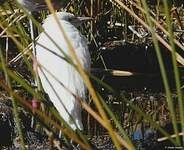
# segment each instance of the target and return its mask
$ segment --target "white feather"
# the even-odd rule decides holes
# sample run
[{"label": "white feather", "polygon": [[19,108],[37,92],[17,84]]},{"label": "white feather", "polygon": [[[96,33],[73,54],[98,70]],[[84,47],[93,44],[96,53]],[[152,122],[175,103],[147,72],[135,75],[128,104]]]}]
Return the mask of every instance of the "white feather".
[{"label": "white feather", "polygon": [[[46,68],[61,82],[73,93],[85,100],[86,92],[86,88],[83,80],[80,75],[73,66],[68,63],[39,45],[38,43],[36,46],[38,62]],[[49,84],[40,70],[39,71],[39,75],[41,79],[42,84],[45,91],[49,96],[54,105],[63,119],[75,130],[76,128],[83,129],[81,118],[81,106],[73,96],[53,78],[50,74],[45,71],[44,72],[47,77],[60,98],[58,98]],[[61,24],[75,51],[82,65],[85,70],[89,70],[90,66],[90,56],[86,40],[84,36],[80,34],[77,28],[68,21],[69,16],[70,17],[74,15],[64,12],[60,12],[56,14]],[[53,16],[54,15],[50,15],[44,20],[43,27],[45,31],[57,44],[68,56],[69,54],[68,46]],[[62,52],[58,49],[54,43],[47,37],[45,33],[41,33],[39,38],[37,42],[51,50],[61,56],[63,56]],[[68,111],[73,118],[75,122],[75,124],[72,120],[67,112]],[[66,112],[65,107],[67,110]]]}]

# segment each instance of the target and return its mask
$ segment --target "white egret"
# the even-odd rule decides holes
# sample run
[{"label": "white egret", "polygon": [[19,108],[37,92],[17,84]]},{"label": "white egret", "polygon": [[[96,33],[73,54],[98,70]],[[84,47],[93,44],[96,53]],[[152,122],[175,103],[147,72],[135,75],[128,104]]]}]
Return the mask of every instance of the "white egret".
[{"label": "white egret", "polygon": [[[66,54],[70,57],[68,45],[52,13],[44,21],[42,26],[45,32],[49,35],[51,39],[43,32],[40,35],[36,45],[37,57],[38,62],[51,72],[69,91],[67,90],[59,83],[55,80],[53,76],[43,69],[43,73],[40,69],[38,72],[39,76],[40,76],[41,82],[45,91],[49,95],[50,99],[58,111],[60,115],[68,124],[73,130],[78,129],[82,130],[83,126],[81,118],[81,107],[73,95],[69,92],[70,91],[77,96],[81,97],[82,99],[86,99],[86,88],[82,78],[80,75],[72,65],[57,56],[58,55],[63,57],[64,55],[56,45],[58,45],[64,52]],[[83,21],[82,20],[86,17],[75,17],[73,14],[65,12],[57,12],[56,15],[59,21],[75,51],[82,65],[85,70],[89,70],[90,66],[90,55],[85,37],[82,35],[76,27],[80,25]],[[56,43],[54,45],[53,41]],[[48,83],[50,82],[52,86]]]},{"label": "white egret", "polygon": [[[81,77],[74,67],[51,52],[48,49],[52,51],[58,55],[63,56],[62,52],[59,49],[56,45],[57,45],[68,55],[69,55],[68,47],[65,39],[57,24],[55,19],[54,19],[53,15],[49,15],[44,21],[43,28],[48,35],[49,35],[52,40],[50,40],[44,32],[40,34],[36,47],[35,46],[37,56],[36,56],[39,63],[49,70],[59,81],[63,83],[65,87],[69,89],[72,93],[84,99],[85,97],[86,88],[83,81]],[[49,96],[54,105],[63,119],[69,124],[71,128],[75,129],[78,128],[82,131],[83,127],[81,120],[81,105],[76,101],[74,96],[63,87],[47,72],[43,70],[43,74],[39,69],[39,74],[43,87],[45,91]],[[84,36],[80,33],[76,27],[80,25],[83,21],[84,17],[76,17],[72,14],[65,12],[59,12],[55,14],[58,18],[60,23],[61,24],[78,56],[82,65],[85,70],[88,70],[90,66],[90,56],[86,40]],[[47,4],[46,6],[45,0],[17,0],[19,4],[20,4],[24,7],[31,12],[40,10],[47,9]],[[67,4],[65,0],[53,0],[52,3],[55,9],[63,7]],[[51,82],[52,88],[47,80],[47,79]],[[34,36],[32,32],[32,38],[34,41]],[[53,91],[52,86],[57,93],[57,94]],[[57,44],[55,45],[52,41],[53,40]],[[45,47],[39,46],[44,45]],[[46,79],[44,76],[45,73]]]}]

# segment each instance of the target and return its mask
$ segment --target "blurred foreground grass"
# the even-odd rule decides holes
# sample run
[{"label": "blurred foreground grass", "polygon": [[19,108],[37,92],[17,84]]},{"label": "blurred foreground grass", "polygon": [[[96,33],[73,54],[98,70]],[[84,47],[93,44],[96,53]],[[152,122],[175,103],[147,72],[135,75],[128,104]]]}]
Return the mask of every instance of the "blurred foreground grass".
[{"label": "blurred foreground grass", "polygon": [[[184,127],[183,93],[182,88],[183,84],[181,80],[184,74],[180,74],[178,67],[182,68],[184,64],[183,55],[183,49],[184,37],[183,33],[184,27],[184,11],[182,3],[178,1],[167,3],[167,1],[148,1],[142,0],[138,1],[102,0],[95,0],[87,1],[73,0],[69,2],[66,10],[81,16],[92,16],[94,20],[85,24],[81,29],[82,33],[87,37],[92,56],[92,67],[98,60],[102,69],[117,69],[109,67],[100,52],[108,49],[112,46],[129,44],[144,45],[154,44],[156,56],[156,61],[159,65],[160,70],[159,73],[162,79],[164,92],[162,94],[158,93],[153,95],[149,90],[144,94],[145,90],[138,95],[136,91],[129,92],[122,89],[118,92],[115,87],[112,91],[104,82],[103,84],[104,75],[98,79],[95,77],[91,76],[95,90],[91,87],[89,88],[90,94],[88,103],[83,104],[86,129],[84,133],[77,133],[66,127],[66,129],[57,122],[64,121],[58,117],[57,113],[53,108],[49,108],[38,110],[34,110],[30,104],[32,98],[37,98],[44,104],[46,99],[43,93],[39,91],[34,81],[35,75],[32,65],[32,56],[31,51],[32,47],[30,34],[29,19],[28,14],[19,8],[15,2],[11,1],[1,5],[0,14],[0,35],[1,63],[1,80],[0,84],[3,91],[10,96],[13,104],[14,115],[18,134],[21,140],[22,149],[27,148],[24,144],[26,135],[22,134],[23,130],[21,123],[22,119],[19,109],[23,107],[27,111],[36,117],[37,123],[35,130],[41,130],[45,131],[51,142],[59,149],[56,141],[57,139],[58,130],[62,131],[64,136],[63,139],[67,143],[65,137],[69,137],[81,145],[82,148],[89,149],[86,139],[95,135],[108,134],[109,138],[112,138],[114,143],[112,148],[120,149],[124,147],[127,149],[133,149],[139,145],[140,139],[146,140],[144,133],[149,129],[161,132],[163,136],[159,137],[157,136],[148,141],[154,140],[158,142],[161,137],[169,138],[173,142],[175,146],[183,146],[183,140],[179,137],[183,137]],[[159,46],[160,43],[164,45],[167,51],[171,54],[170,61],[172,65],[174,84],[174,90],[169,84],[169,74],[166,67],[167,61],[163,63],[162,51]],[[38,13],[33,13],[32,18],[36,28],[35,35],[41,32],[40,25],[42,21],[49,12],[47,11],[42,11]],[[98,110],[98,106],[94,102],[94,98],[98,103],[108,117],[107,121]],[[169,133],[161,127],[170,123],[174,132]],[[140,127],[143,133],[142,138],[132,138]],[[27,51],[28,52],[17,60],[17,54]],[[101,89],[106,89],[101,95]],[[175,139],[170,136],[174,134]],[[52,115],[46,112],[47,109]],[[112,45],[107,45],[108,41]],[[120,76],[125,76],[121,72]],[[95,119],[98,123],[94,124]],[[108,62],[112,61],[110,57]]]}]

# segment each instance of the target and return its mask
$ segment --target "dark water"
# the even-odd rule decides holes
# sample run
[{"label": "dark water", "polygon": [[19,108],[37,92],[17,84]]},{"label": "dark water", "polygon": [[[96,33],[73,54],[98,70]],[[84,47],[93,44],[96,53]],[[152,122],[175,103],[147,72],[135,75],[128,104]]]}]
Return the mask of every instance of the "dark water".
[{"label": "dark water", "polygon": [[[107,83],[116,89],[136,89],[149,88],[153,90],[161,90],[163,89],[163,85],[162,78],[160,73],[160,69],[155,50],[153,45],[151,44],[138,45],[134,44],[125,44],[125,45],[114,47],[116,48],[110,49],[106,48],[105,50],[101,50],[101,54],[108,69],[121,70],[134,72],[139,74],[129,77],[106,76],[100,75],[96,75],[100,78],[104,77],[103,81]],[[171,53],[165,47],[160,44],[160,48],[168,79],[170,85],[174,90],[175,86],[175,82],[174,78],[172,62]],[[104,68],[101,59],[99,59],[93,64],[93,68]],[[184,69],[181,67],[179,67],[181,81],[182,79],[183,81],[182,76]],[[183,57],[184,55],[183,51],[178,48],[177,49],[177,50]]]}]

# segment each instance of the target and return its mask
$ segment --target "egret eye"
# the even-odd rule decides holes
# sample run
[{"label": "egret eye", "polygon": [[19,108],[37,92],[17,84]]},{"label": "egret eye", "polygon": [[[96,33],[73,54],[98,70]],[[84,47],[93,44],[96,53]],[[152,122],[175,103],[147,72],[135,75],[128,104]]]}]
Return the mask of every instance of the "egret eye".
[{"label": "egret eye", "polygon": [[69,18],[68,21],[71,22],[72,20],[72,18]]}]

